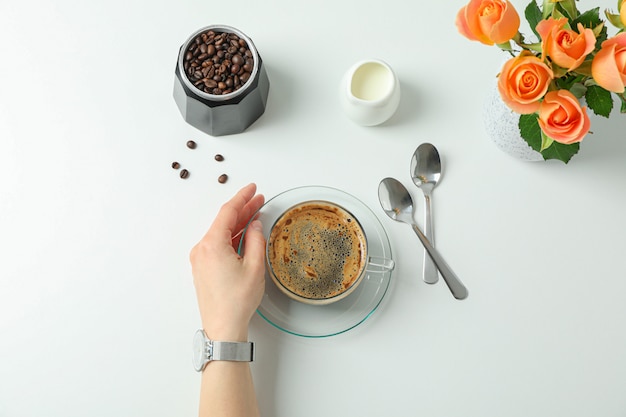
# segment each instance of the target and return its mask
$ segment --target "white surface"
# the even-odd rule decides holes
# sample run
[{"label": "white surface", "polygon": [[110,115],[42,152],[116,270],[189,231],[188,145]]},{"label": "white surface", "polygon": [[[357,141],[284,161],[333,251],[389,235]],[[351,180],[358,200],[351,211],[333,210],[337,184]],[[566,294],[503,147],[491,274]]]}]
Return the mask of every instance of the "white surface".
[{"label": "white surface", "polygon": [[[253,369],[263,416],[600,416],[623,416],[626,411],[626,316],[624,267],[626,116],[592,120],[593,133],[570,164],[521,162],[502,153],[486,137],[482,122],[483,102],[503,56],[494,49],[467,41],[455,32],[454,17],[464,2],[432,2],[426,7],[402,0],[293,2],[289,0],[224,2],[39,1],[0,3],[0,156],[0,416],[180,416],[196,414],[200,379],[191,366],[191,340],[199,322],[187,254],[212,220],[219,206],[241,186],[254,180],[268,197],[295,186],[321,184],[346,190],[374,208],[387,229],[398,262],[390,293],[368,323],[345,335],[323,340],[307,340],[283,334],[255,316],[251,331],[258,353]],[[271,83],[267,112],[252,128],[237,136],[211,138],[184,123],[171,97],[178,46],[196,29],[212,23],[230,24],[251,36],[266,64]],[[429,287],[420,280],[422,249],[408,227],[390,222],[378,207],[376,192],[379,180],[390,175],[403,181],[423,209],[422,193],[410,183],[409,166],[412,151],[425,140],[437,145],[444,161],[444,177],[433,198],[437,247],[469,288],[468,300],[454,301],[443,282]],[[374,57],[388,61],[400,79],[403,97],[396,115],[376,128],[359,127],[344,117],[336,96],[342,73],[357,60]],[[184,182],[169,165],[175,159],[192,172]],[[223,171],[231,177],[225,186],[215,180]],[[184,147],[190,138],[199,143],[194,151]],[[218,151],[227,159],[220,164],[212,159]],[[514,2],[520,12],[527,2]]]}]

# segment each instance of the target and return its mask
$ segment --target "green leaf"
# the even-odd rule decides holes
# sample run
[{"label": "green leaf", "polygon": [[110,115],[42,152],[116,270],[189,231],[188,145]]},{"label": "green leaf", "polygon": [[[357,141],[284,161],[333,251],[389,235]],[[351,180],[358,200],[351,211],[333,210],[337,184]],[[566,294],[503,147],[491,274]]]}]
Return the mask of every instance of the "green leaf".
[{"label": "green leaf", "polygon": [[554,143],[554,140],[546,135],[542,130],[541,133],[541,137],[542,141],[540,151],[541,152],[545,151],[548,148]]},{"label": "green leaf", "polygon": [[[552,17],[555,19],[559,19],[563,18],[567,19],[565,24],[563,28],[571,31],[572,27],[570,24],[570,19],[562,12],[562,8],[556,8],[553,10]],[[557,5],[560,3],[556,3]]]},{"label": "green leaf", "polygon": [[608,118],[613,107],[613,100],[610,92],[603,88],[599,86],[595,85],[591,85],[587,88],[587,92],[585,94],[585,99],[587,103],[589,108],[597,115],[602,116]]},{"label": "green leaf", "polygon": [[[576,95],[575,91],[571,91],[580,89],[580,87],[575,87],[580,84],[580,86],[584,88],[584,87],[581,83],[585,77],[583,76],[571,73],[567,74],[567,73],[558,78],[554,81],[558,89],[562,89],[569,90]],[[582,97],[582,94],[577,96],[578,98]],[[582,93],[584,94],[584,90]]]},{"label": "green leaf", "polygon": [[605,26],[604,27],[604,22],[599,25],[594,27],[592,30],[593,33],[596,38],[602,36]]},{"label": "green leaf", "polygon": [[525,10],[525,16],[532,30],[538,38],[536,39],[542,39],[536,30],[537,24],[543,19],[543,15],[540,9],[535,0],[532,0],[528,5]]},{"label": "green leaf", "polygon": [[538,123],[538,115],[535,113],[531,114],[526,114],[520,115],[520,119],[518,124],[522,138],[526,141],[533,150],[540,152],[542,144],[541,130]]},{"label": "green leaf", "polygon": [[560,9],[569,17],[569,21],[575,19],[578,15],[578,11],[574,0],[562,0],[557,3],[559,9]]},{"label": "green leaf", "polygon": [[550,0],[543,0],[543,7],[542,19],[547,19],[552,13],[555,5],[554,1]]},{"label": "green leaf", "polygon": [[573,95],[579,99],[583,97],[586,93],[587,91],[587,87],[586,87],[581,83],[574,83],[569,90]]},{"label": "green leaf", "polygon": [[605,14],[607,18],[610,22],[612,24],[616,27],[622,29],[624,28],[624,24],[621,22],[621,18],[619,14],[614,14],[610,12],[607,10],[605,10]]},{"label": "green leaf", "polygon": [[556,159],[568,163],[571,158],[579,151],[579,143],[568,145],[561,144],[555,141],[546,148],[542,150],[542,135],[544,135],[539,126],[538,121],[538,116],[535,112],[534,114],[522,115],[520,117],[519,126],[521,135],[531,147],[535,151],[540,152],[545,160],[552,159]]},{"label": "green leaf", "polygon": [[582,23],[585,28],[589,28],[593,29],[596,26],[600,25],[603,22],[600,18],[599,7],[596,7],[585,12],[571,22],[572,27],[577,27],[577,23]]},{"label": "green leaf", "polygon": [[573,156],[577,154],[581,144],[577,143],[566,145],[555,141],[550,147],[543,151],[541,153],[545,160],[554,159],[559,160],[567,164]]},{"label": "green leaf", "polygon": [[619,99],[620,97],[621,103],[621,108],[620,112],[624,114],[626,114],[626,96],[623,94],[618,94]]}]

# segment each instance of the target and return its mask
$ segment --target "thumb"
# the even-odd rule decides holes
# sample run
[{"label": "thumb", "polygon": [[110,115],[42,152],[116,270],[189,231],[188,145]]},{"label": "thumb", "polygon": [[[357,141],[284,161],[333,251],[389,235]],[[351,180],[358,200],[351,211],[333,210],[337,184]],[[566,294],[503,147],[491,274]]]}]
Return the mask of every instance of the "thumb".
[{"label": "thumb", "polygon": [[254,220],[250,225],[247,232],[244,237],[244,263],[254,271],[257,273],[262,275],[265,267],[265,239],[262,230],[262,223],[258,220]]}]

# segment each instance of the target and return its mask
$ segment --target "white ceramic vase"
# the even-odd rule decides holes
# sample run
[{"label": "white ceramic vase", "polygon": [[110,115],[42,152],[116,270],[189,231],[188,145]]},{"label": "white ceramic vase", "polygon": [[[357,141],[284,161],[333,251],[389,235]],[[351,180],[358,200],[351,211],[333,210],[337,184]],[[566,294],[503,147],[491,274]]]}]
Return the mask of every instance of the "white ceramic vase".
[{"label": "white ceramic vase", "polygon": [[544,161],[543,156],[538,152],[532,149],[522,137],[521,137],[518,126],[520,115],[511,110],[502,100],[498,90],[496,81],[493,86],[485,101],[483,112],[483,120],[487,134],[498,148],[511,156],[524,161]]}]

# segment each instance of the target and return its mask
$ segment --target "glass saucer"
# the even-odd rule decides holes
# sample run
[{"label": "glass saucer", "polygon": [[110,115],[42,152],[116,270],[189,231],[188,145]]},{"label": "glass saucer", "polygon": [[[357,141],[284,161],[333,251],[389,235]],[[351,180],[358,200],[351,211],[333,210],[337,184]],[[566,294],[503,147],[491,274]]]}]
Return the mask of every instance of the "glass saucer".
[{"label": "glass saucer", "polygon": [[[368,271],[361,283],[354,292],[342,300],[326,305],[309,305],[290,299],[278,289],[266,271],[265,293],[257,313],[270,324],[283,331],[294,335],[311,338],[320,338],[340,334],[354,328],[369,318],[381,303],[389,287],[392,271]],[[368,240],[368,256],[392,259],[391,249],[387,234],[375,214],[361,201],[349,194],[334,188],[319,186],[305,186],[286,191],[277,195],[265,203],[256,214],[263,224],[263,233],[267,240],[271,227],[283,212],[298,203],[310,200],[324,200],[336,203],[347,209],[361,222]],[[238,251],[241,255],[243,250],[241,243]],[[244,236],[247,230],[247,225],[243,232]]]}]

